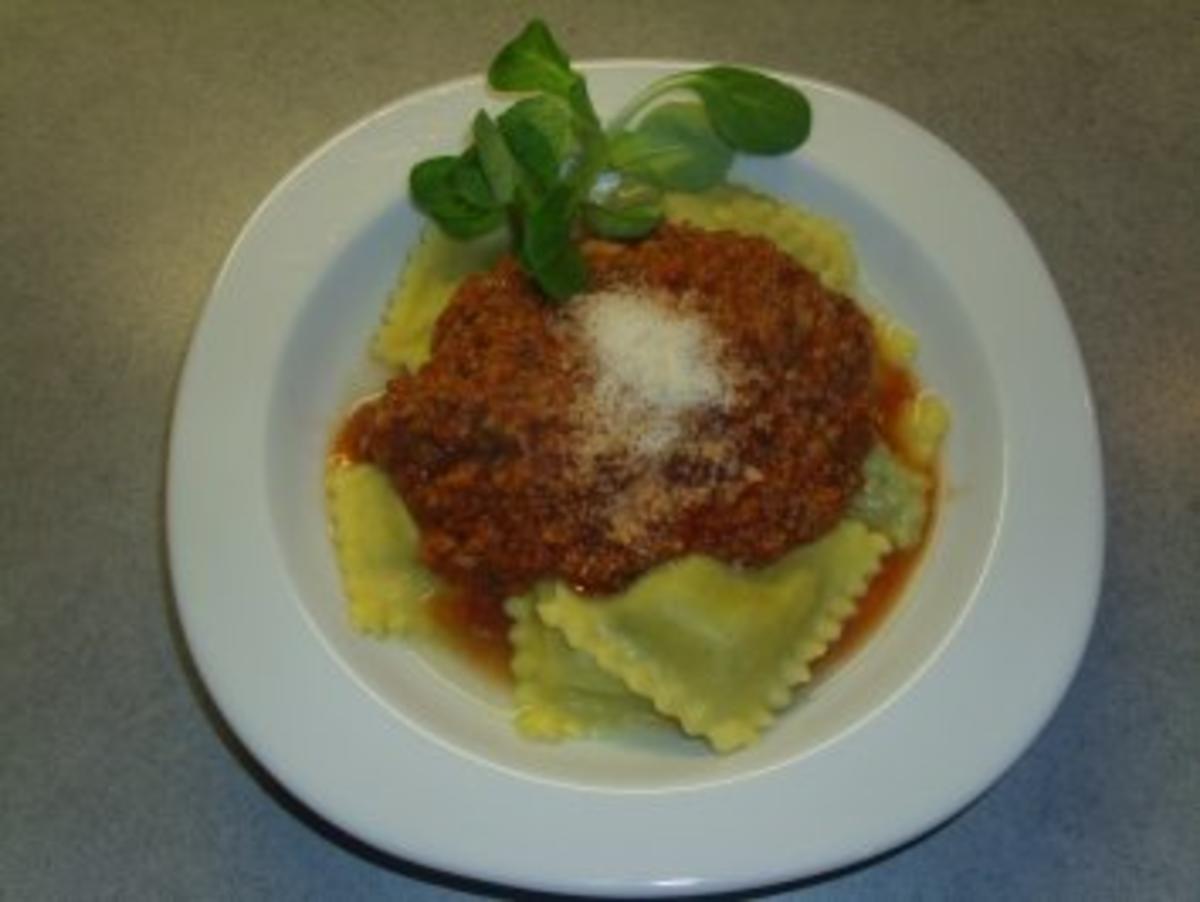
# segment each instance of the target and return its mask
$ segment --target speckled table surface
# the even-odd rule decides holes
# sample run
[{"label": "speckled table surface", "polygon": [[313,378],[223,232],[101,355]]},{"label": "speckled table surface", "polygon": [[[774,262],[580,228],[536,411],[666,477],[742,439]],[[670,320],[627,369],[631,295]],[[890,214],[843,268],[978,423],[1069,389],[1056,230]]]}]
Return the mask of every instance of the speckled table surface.
[{"label": "speckled table surface", "polygon": [[370,0],[228,3],[8,0],[0,8],[0,423],[0,898],[443,898],[504,892],[382,858],[321,823],[248,761],[202,697],[177,630],[163,547],[164,454],[175,379],[211,282],[241,224],[272,185],[315,145],[361,115],[411,90],[473,71],[533,12],[547,17],[577,57],[630,56],[731,59],[810,74],[875,96],[931,128],[978,165],[1023,217],[1056,278],[1090,370],[1104,442],[1108,541],[1099,619],[1078,677],[1040,739],[991,791],[952,822],[892,855],[826,878],[764,891],[803,898],[1197,898],[1200,830],[1200,487],[1193,456],[1200,439],[1200,272],[1196,225],[1200,218],[1200,7],[1192,0],[1140,2],[815,2],[517,3]]}]

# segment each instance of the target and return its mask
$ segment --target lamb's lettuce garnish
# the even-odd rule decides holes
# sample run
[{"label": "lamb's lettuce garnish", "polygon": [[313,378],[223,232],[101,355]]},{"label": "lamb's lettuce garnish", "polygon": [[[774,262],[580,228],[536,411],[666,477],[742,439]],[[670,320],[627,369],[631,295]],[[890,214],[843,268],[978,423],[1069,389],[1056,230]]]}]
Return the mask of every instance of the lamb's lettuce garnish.
[{"label": "lamb's lettuce garnish", "polygon": [[[586,288],[588,273],[577,240],[583,232],[626,241],[649,234],[662,220],[664,191],[700,192],[723,181],[736,153],[787,154],[805,141],[811,128],[811,108],[802,94],[787,84],[757,72],[732,66],[717,66],[669,75],[644,89],[604,128],[592,104],[586,82],[541,20],[535,20],[501,50],[488,70],[488,84],[497,91],[527,94],[494,119],[481,110],[472,124],[470,146],[458,156],[439,156],[420,162],[409,175],[414,203],[452,237],[466,241],[508,225],[521,264],[550,298],[561,301]],[[663,100],[679,93],[692,93],[697,100]]]}]

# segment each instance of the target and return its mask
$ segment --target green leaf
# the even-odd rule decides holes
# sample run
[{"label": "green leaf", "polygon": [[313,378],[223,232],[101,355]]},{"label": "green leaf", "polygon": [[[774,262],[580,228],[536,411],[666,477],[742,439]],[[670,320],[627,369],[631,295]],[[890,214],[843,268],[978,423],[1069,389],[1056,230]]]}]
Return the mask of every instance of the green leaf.
[{"label": "green leaf", "polygon": [[454,190],[461,199],[472,206],[482,210],[490,210],[498,206],[497,200],[491,188],[481,163],[478,151],[475,147],[471,147],[458,157],[456,165],[450,174],[451,183]]},{"label": "green leaf", "polygon": [[556,41],[544,22],[534,19],[522,33],[503,48],[491,64],[488,74],[489,85],[496,90],[514,92],[542,92],[565,99],[571,108],[583,121],[598,127],[598,119],[588,93],[586,82],[580,75],[572,70],[569,58]]},{"label": "green leaf", "polygon": [[590,232],[600,237],[621,240],[640,238],[650,233],[663,219],[663,208],[661,203],[657,203],[618,209],[612,209],[596,204],[589,203],[583,206],[584,220]]},{"label": "green leaf", "polygon": [[521,251],[523,258],[535,269],[557,257],[572,241],[572,226],[578,206],[568,185],[560,184],[551,190],[529,213],[526,219]]},{"label": "green leaf", "polygon": [[664,215],[663,194],[659,187],[651,183],[624,176],[612,186],[593,191],[590,200],[583,207],[583,217],[586,225],[593,234],[610,239],[631,239],[643,237],[662,221]]},{"label": "green leaf", "polygon": [[588,270],[587,265],[578,247],[573,244],[567,244],[557,256],[531,270],[539,285],[549,298],[558,302],[564,302],[585,289],[588,283]]},{"label": "green leaf", "polygon": [[699,94],[718,134],[735,149],[757,154],[781,154],[793,150],[806,140],[811,130],[811,108],[806,98],[796,89],[773,78],[750,70],[728,66],[714,66],[692,73],[679,81],[678,85],[690,87]]},{"label": "green leaf", "polygon": [[610,143],[609,162],[613,168],[651,181],[665,189],[692,192],[702,191],[721,182],[732,164],[733,153],[729,146],[714,132],[701,104],[688,102],[675,102],[657,106],[647,113],[635,129],[615,135]]},{"label": "green leaf", "polygon": [[488,72],[488,84],[496,90],[518,92],[542,91],[566,98],[580,78],[571,70],[569,58],[559,46],[543,21],[535,19],[514,39],[504,47],[493,61]]},{"label": "green leaf", "polygon": [[566,96],[570,105],[583,121],[600,132],[599,118],[591,101],[586,82],[582,77],[576,76],[577,80],[568,90]]},{"label": "green leaf", "polygon": [[517,166],[502,135],[496,124],[486,112],[479,111],[472,126],[480,166],[495,202],[500,205],[506,205],[513,201],[518,173]]},{"label": "green leaf", "polygon": [[[409,174],[413,201],[449,235],[471,239],[509,223],[515,249],[525,269],[550,298],[563,300],[587,287],[587,262],[575,242],[582,225],[601,237],[629,239],[647,235],[662,219],[663,190],[701,191],[722,181],[731,166],[734,150],[771,154],[789,151],[806,140],[812,124],[808,100],[785,83],[749,70],[725,65],[675,74],[650,84],[619,112],[605,133],[589,97],[587,83],[542,20],[534,20],[494,58],[487,77],[495,90],[530,93],[493,120],[485,111],[477,114],[472,125],[473,144],[459,157],[439,157],[424,161]],[[701,103],[660,103],[666,95],[681,89],[695,92]],[[607,176],[616,186],[601,191]]]},{"label": "green leaf", "polygon": [[564,181],[571,186],[577,200],[581,200],[589,195],[597,179],[607,166],[608,152],[608,141],[603,131],[598,127],[594,127],[585,124],[579,131],[580,143],[580,152],[572,157],[565,169]]},{"label": "green leaf", "polygon": [[483,208],[462,197],[455,183],[461,178],[462,157],[441,156],[425,160],[414,167],[410,174],[410,191],[414,204],[437,223],[449,236],[462,240],[473,238],[490,232],[502,223],[503,213],[498,207]]},{"label": "green leaf", "polygon": [[497,117],[499,129],[520,168],[533,177],[539,189],[546,189],[559,180],[565,161],[578,151],[579,143],[573,129],[571,111],[560,99],[544,95],[521,100]]},{"label": "green leaf", "polygon": [[573,227],[578,205],[571,187],[564,183],[556,186],[530,211],[525,221],[520,250],[520,258],[527,269],[546,293],[555,300],[564,300],[583,289],[587,282],[587,269],[581,253],[573,241]]}]

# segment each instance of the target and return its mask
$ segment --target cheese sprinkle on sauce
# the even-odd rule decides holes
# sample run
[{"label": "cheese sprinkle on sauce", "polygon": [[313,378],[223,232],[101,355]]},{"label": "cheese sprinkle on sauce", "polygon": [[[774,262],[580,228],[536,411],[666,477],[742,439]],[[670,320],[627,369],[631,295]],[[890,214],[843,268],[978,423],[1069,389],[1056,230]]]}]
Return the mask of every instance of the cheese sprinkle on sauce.
[{"label": "cheese sprinkle on sauce", "polygon": [[580,413],[591,422],[591,432],[606,445],[620,444],[634,454],[656,459],[669,451],[685,433],[684,418],[691,413],[707,409],[729,410],[735,398],[733,379],[721,368],[719,338],[698,315],[674,309],[669,296],[626,289],[598,292],[577,299],[570,310],[571,319],[580,327],[594,362],[594,387],[581,398]]}]

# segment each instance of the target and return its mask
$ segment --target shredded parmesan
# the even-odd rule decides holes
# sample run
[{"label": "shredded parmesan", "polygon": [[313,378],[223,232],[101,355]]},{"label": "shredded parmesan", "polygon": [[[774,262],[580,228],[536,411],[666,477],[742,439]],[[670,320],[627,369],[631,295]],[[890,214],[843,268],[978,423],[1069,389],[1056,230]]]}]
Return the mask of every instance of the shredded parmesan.
[{"label": "shredded parmesan", "polygon": [[667,298],[629,290],[592,293],[573,302],[572,316],[579,325],[594,361],[595,385],[585,405],[594,430],[619,441],[635,454],[653,457],[668,451],[681,437],[686,415],[708,408],[729,408],[734,396],[732,381],[720,366],[718,340],[701,318],[674,309]]}]

